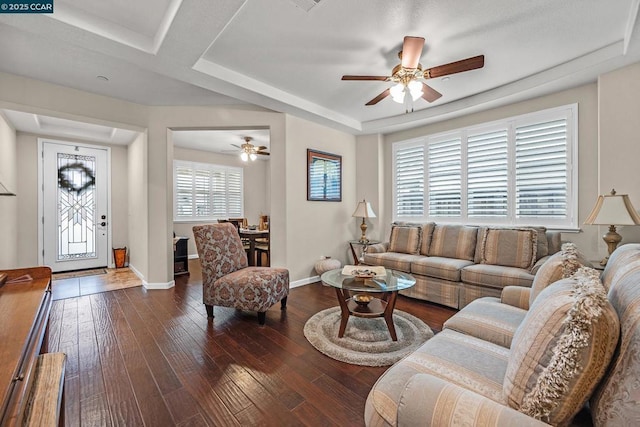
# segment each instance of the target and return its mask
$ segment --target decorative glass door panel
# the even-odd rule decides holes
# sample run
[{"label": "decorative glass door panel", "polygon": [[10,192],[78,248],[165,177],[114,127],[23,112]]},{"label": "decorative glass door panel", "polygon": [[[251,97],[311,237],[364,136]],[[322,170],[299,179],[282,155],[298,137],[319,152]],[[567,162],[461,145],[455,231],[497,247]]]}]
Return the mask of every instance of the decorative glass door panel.
[{"label": "decorative glass door panel", "polygon": [[56,271],[65,271],[86,268],[108,266],[107,217],[107,178],[106,162],[107,152],[103,149],[46,142],[43,145],[43,203],[44,207],[43,214],[44,263]]}]

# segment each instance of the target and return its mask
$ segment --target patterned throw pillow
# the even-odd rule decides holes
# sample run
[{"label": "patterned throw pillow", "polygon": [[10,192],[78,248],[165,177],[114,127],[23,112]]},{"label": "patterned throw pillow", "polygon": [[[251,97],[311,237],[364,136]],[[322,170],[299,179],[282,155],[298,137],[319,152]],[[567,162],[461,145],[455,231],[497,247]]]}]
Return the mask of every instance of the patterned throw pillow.
[{"label": "patterned throw pillow", "polygon": [[537,246],[537,232],[532,229],[511,229],[487,228],[482,237],[482,243],[481,247],[482,253],[481,259],[483,264],[497,265],[520,268],[530,270],[536,262]]},{"label": "patterned throw pillow", "polygon": [[411,254],[418,254],[421,238],[421,227],[417,226],[401,226],[393,225],[391,231],[389,248],[389,252],[393,252]]},{"label": "patterned throw pillow", "polygon": [[566,425],[583,406],[605,373],[616,347],[619,333],[619,322],[616,312],[608,301],[597,271],[587,267],[581,267],[572,278],[560,280],[544,289],[536,299],[513,337],[503,388],[505,400],[509,406],[537,419],[553,425]]}]

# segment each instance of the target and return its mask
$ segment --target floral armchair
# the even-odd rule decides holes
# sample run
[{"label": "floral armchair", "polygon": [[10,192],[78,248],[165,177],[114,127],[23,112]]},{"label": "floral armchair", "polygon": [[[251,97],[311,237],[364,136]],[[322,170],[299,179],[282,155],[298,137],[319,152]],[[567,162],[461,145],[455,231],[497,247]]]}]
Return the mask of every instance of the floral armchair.
[{"label": "floral armchair", "polygon": [[258,312],[258,318],[260,325],[264,325],[266,318],[266,312],[271,306],[280,300],[282,310],[286,310],[286,303],[289,290],[289,270],[282,268],[260,267],[248,267],[247,257],[237,230],[233,224],[229,223],[196,226],[192,227],[202,269],[203,283],[203,299],[207,312],[208,317],[213,318],[213,309],[214,305]]}]

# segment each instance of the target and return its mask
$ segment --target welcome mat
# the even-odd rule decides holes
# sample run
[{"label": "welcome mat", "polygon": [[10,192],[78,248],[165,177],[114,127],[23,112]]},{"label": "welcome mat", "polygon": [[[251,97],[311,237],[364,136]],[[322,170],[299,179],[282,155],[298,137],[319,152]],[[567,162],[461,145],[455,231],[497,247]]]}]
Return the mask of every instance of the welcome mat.
[{"label": "welcome mat", "polygon": [[57,273],[54,273],[52,276],[53,280],[61,280],[65,279],[82,277],[89,276],[106,274],[108,272],[103,267],[98,269],[93,269],[73,271]]}]

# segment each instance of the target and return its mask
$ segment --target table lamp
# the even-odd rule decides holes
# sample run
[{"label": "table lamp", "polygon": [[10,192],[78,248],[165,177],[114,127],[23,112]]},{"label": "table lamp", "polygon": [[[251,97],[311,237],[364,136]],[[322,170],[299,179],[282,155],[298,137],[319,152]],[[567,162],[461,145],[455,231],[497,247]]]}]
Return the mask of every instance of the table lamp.
[{"label": "table lamp", "polygon": [[636,225],[640,224],[640,217],[633,206],[627,194],[619,195],[613,189],[609,195],[599,195],[596,203],[592,211],[584,223],[592,225],[609,225],[609,231],[602,237],[607,245],[609,254],[599,263],[603,266],[605,266],[611,254],[616,248],[622,239],[616,230],[616,225]]},{"label": "table lamp", "polygon": [[367,226],[365,220],[367,218],[375,218],[376,216],[372,208],[370,203],[363,200],[362,202],[358,202],[355,212],[351,215],[354,217],[362,218],[362,222],[360,226],[362,233],[360,238],[360,242],[367,243],[366,232]]}]

